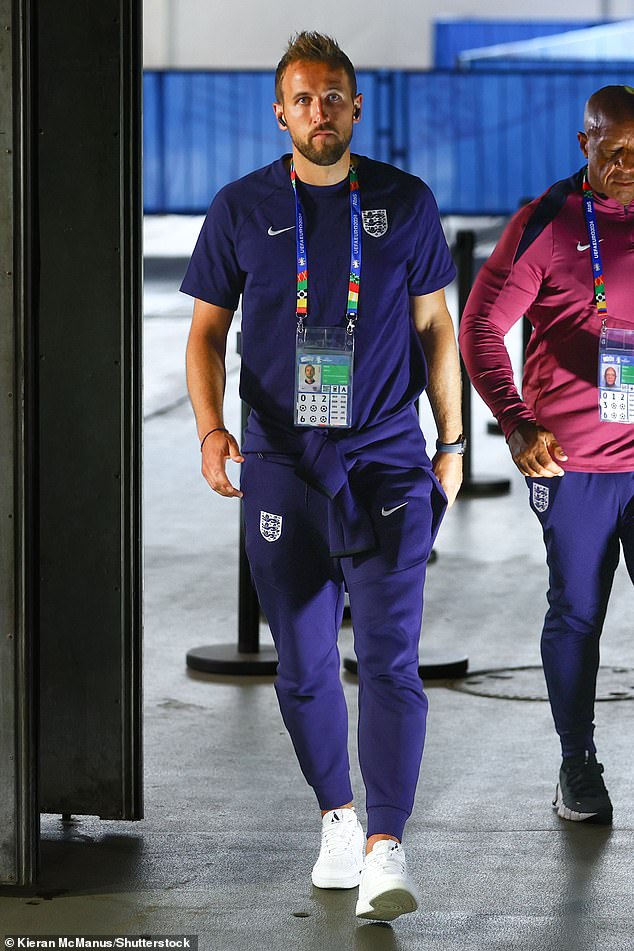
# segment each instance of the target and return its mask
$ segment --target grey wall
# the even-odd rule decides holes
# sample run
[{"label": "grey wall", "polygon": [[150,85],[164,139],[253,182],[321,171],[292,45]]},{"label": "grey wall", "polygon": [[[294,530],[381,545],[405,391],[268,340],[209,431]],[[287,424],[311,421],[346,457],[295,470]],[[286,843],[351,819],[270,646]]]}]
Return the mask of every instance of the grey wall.
[{"label": "grey wall", "polygon": [[[231,0],[144,0],[145,63],[147,67],[250,68],[271,68],[279,59],[288,34],[301,29],[316,29],[334,35],[358,68],[380,68],[384,67],[423,68],[431,64],[433,20],[443,17],[528,19],[526,0],[388,0],[364,0],[363,4],[353,3],[345,4],[338,0],[309,0],[301,5],[290,4],[287,0]],[[530,17],[536,19],[624,18],[634,16],[634,0],[577,0],[573,5],[567,0],[531,0]]]}]

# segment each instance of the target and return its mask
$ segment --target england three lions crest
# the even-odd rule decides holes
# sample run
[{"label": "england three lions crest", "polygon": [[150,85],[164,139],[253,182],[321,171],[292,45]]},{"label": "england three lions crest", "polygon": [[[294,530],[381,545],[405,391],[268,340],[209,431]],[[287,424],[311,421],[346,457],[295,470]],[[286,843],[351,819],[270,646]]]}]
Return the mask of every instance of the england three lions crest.
[{"label": "england three lions crest", "polygon": [[281,537],[283,519],[282,516],[261,511],[260,514],[260,531],[263,538],[268,542],[275,542]]},{"label": "england three lions crest", "polygon": [[371,210],[362,210],[362,216],[363,228],[368,235],[378,238],[386,234],[388,229],[388,217],[386,209],[375,209]]},{"label": "england three lions crest", "polygon": [[548,509],[549,501],[549,487],[537,483],[533,483],[532,488],[532,500],[534,509],[538,512],[543,512]]}]

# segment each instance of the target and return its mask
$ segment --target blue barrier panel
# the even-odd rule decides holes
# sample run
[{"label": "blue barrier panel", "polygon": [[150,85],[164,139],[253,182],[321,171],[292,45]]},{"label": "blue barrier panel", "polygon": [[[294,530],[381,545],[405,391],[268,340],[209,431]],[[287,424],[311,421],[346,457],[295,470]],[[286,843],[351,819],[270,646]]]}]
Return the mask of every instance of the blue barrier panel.
[{"label": "blue barrier panel", "polygon": [[[221,186],[272,161],[289,148],[287,135],[278,129],[273,116],[274,85],[272,72],[250,72],[146,71],[144,75],[144,205],[146,213],[203,213]],[[358,128],[354,144],[360,151],[374,154],[373,131],[376,120],[373,108],[373,93],[378,74],[359,73],[359,83],[367,84],[364,107],[364,121]]]},{"label": "blue barrier panel", "polygon": [[[632,72],[626,63],[622,68],[586,65],[585,69],[531,72],[379,71],[359,73],[359,88],[364,94],[363,121],[354,129],[354,150],[407,169],[430,183],[443,214],[507,214],[516,210],[521,200],[539,195],[550,183],[569,174],[584,163],[575,137],[582,120],[584,102],[594,90],[609,83],[632,83]],[[273,78],[270,72],[150,72],[145,73],[144,141],[145,213],[204,213],[215,193],[225,184],[267,163],[288,149],[288,135],[278,130],[272,112]]]},{"label": "blue barrier panel", "polygon": [[144,79],[145,212],[201,212],[207,208],[212,197],[222,185],[272,160],[279,153],[282,137],[272,118],[271,103],[273,99],[270,73],[146,72]]},{"label": "blue barrier panel", "polygon": [[514,212],[523,200],[539,195],[550,183],[568,175],[584,163],[575,134],[582,125],[584,103],[592,92],[603,85],[628,81],[626,73],[610,73],[606,70],[586,70],[575,73],[442,73],[409,74],[410,128],[409,169],[430,183],[443,214],[506,214]]}]

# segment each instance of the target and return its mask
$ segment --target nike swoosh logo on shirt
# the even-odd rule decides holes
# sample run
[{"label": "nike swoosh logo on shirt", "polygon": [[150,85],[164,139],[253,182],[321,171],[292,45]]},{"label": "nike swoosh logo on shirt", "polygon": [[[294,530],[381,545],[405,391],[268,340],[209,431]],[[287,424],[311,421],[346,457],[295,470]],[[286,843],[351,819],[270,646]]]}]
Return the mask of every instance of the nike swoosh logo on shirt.
[{"label": "nike swoosh logo on shirt", "polygon": [[382,506],[381,515],[385,517],[389,516],[395,512],[402,508],[408,504],[407,501],[393,508],[387,509]]},{"label": "nike swoosh logo on shirt", "polygon": [[[582,245],[582,244],[578,242],[577,245],[577,250],[581,252],[589,249],[590,248],[590,244],[586,244]],[[598,241],[603,241],[603,237]]]},{"label": "nike swoosh logo on shirt", "polygon": [[280,229],[274,230],[271,225],[268,230],[268,236],[274,236],[295,228],[295,225]]}]

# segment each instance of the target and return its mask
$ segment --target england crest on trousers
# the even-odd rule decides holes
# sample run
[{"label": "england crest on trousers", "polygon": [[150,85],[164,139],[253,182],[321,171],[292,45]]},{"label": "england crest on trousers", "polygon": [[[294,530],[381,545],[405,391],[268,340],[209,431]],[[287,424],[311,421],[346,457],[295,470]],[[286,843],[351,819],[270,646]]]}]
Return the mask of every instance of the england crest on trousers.
[{"label": "england crest on trousers", "polygon": [[275,542],[281,537],[283,519],[282,516],[262,511],[260,513],[260,532],[263,538],[268,542]]},{"label": "england crest on trousers", "polygon": [[362,210],[362,221],[365,232],[372,237],[381,237],[388,231],[388,218],[386,209],[374,209],[372,210]]},{"label": "england crest on trousers", "polygon": [[534,509],[538,512],[543,512],[547,510],[549,503],[549,487],[537,483],[533,483],[532,488],[532,500]]}]

